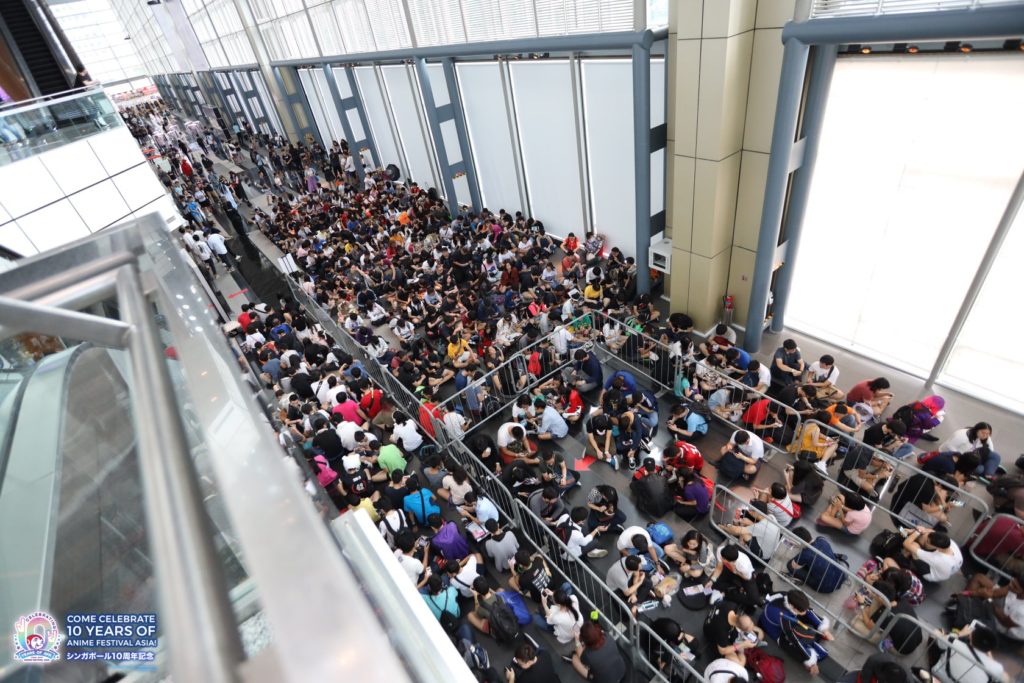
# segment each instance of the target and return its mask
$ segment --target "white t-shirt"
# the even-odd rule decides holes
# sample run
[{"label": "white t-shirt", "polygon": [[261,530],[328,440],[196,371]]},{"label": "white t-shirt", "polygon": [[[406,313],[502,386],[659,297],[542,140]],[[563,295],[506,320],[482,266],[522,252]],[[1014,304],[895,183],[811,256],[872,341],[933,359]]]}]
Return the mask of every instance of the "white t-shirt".
[{"label": "white t-shirt", "polygon": [[[764,444],[761,438],[751,432],[746,432],[749,438],[748,442],[742,445],[739,450],[745,455],[755,460],[762,460],[764,456]],[[735,438],[738,433],[745,430],[739,430],[730,437],[729,443],[735,445]]]},{"label": "white t-shirt", "polygon": [[579,525],[571,521],[570,515],[567,513],[561,516],[556,522],[556,527],[560,527],[565,524],[570,524],[570,530],[569,537],[566,544],[571,555],[575,558],[580,558],[582,555],[582,548],[592,541],[593,535],[585,535]]},{"label": "white t-shirt", "polygon": [[355,436],[356,432],[361,431],[361,427],[357,424],[352,422],[342,421],[336,428],[336,432],[344,448],[350,451],[356,448]]},{"label": "white t-shirt", "polygon": [[461,486],[456,482],[453,476],[449,474],[442,479],[442,487],[450,491],[451,495],[450,501],[456,505],[460,505],[464,503],[464,496],[472,490],[472,484],[468,478]]},{"label": "white t-shirt", "polygon": [[834,365],[830,367],[827,371],[822,368],[820,361],[815,361],[810,367],[809,381],[816,383],[828,381],[834,386],[837,386],[837,381],[840,374],[838,368]]},{"label": "white t-shirt", "polygon": [[940,639],[936,641],[943,652],[936,664],[932,668],[931,673],[943,683],[987,683],[991,680],[1002,680],[1004,675],[1003,665],[991,657],[986,653],[974,648],[973,652],[966,641],[958,638],[951,643],[944,639]]},{"label": "white t-shirt", "polygon": [[633,549],[633,538],[639,535],[644,537],[647,541],[649,546],[654,544],[648,532],[642,526],[633,526],[625,529],[620,535],[616,544],[617,549],[621,551]]},{"label": "white t-shirt", "polygon": [[511,430],[513,427],[520,426],[517,422],[509,422],[501,425],[498,430],[496,437],[497,446],[500,448],[506,447],[515,440],[511,434]]},{"label": "white t-shirt", "polygon": [[472,598],[472,586],[474,579],[479,576],[477,561],[475,557],[471,554],[468,558],[466,564],[464,565],[451,584],[463,597]]},{"label": "white t-shirt", "polygon": [[570,600],[575,608],[575,612],[558,606],[552,606],[546,618],[547,623],[553,627],[554,634],[559,643],[566,644],[573,642],[583,622],[582,616],[579,612],[579,604],[577,596],[571,595]]},{"label": "white t-shirt", "polygon": [[792,501],[788,495],[784,499],[780,500],[770,499],[768,503],[768,510],[777,522],[783,527],[787,527],[794,521],[791,513],[795,513]]},{"label": "white t-shirt", "polygon": [[568,353],[568,343],[573,339],[573,335],[564,325],[560,325],[555,328],[552,338],[552,342],[555,349],[562,357]]},{"label": "white t-shirt", "polygon": [[423,443],[423,439],[414,421],[410,419],[402,424],[396,423],[392,432],[396,438],[401,438],[406,451],[412,452],[419,448]]},{"label": "white t-shirt", "polygon": [[606,574],[606,584],[613,590],[620,590],[624,592],[629,588],[632,572],[628,571],[625,566],[625,558],[620,558],[611,566]]},{"label": "white t-shirt", "polygon": [[393,535],[389,529],[393,529],[396,535],[402,528],[408,528],[409,524],[405,517],[405,512],[398,510],[392,510],[382,517],[378,525],[379,530],[390,546],[394,547],[394,539]]},{"label": "white t-shirt", "polygon": [[1011,591],[1005,597],[1003,608],[1004,613],[1015,623],[1015,626],[1008,628],[1004,626],[997,620],[996,623],[998,630],[1009,637],[1018,640],[1024,640],[1024,600]]},{"label": "white t-shirt", "polygon": [[401,550],[396,550],[394,554],[402,568],[414,584],[418,583],[421,574],[423,570],[422,562],[404,554]]},{"label": "white t-shirt", "polygon": [[963,555],[955,542],[951,541],[950,549],[953,553],[949,554],[939,551],[930,551],[922,550],[918,551],[916,558],[925,562],[931,567],[930,571],[920,578],[934,582],[941,582],[947,580],[959,571],[963,563]]},{"label": "white t-shirt", "polygon": [[751,534],[753,539],[757,540],[759,545],[761,558],[766,560],[771,559],[776,550],[780,540],[781,534],[781,529],[770,520],[766,518],[750,526],[748,530]]},{"label": "white t-shirt", "polygon": [[[735,573],[745,579],[752,579],[754,574],[754,570],[751,559],[744,553],[740,552],[736,561],[732,562],[731,565]],[[721,554],[722,546],[716,551],[718,563],[724,566],[725,561]],[[724,571],[728,571],[727,567]]]},{"label": "white t-shirt", "polygon": [[448,430],[449,434],[454,438],[458,438],[465,432],[467,424],[466,418],[461,414],[453,410],[445,414],[443,421]]},{"label": "white t-shirt", "polygon": [[745,680],[749,680],[749,674],[745,668],[736,662],[725,658],[720,658],[711,662],[704,671],[703,675],[706,683],[727,683],[732,680],[732,676],[737,676]]},{"label": "white t-shirt", "polygon": [[760,364],[757,371],[758,373],[758,379],[759,385],[770,386],[771,382],[771,374],[770,369],[763,364]]}]

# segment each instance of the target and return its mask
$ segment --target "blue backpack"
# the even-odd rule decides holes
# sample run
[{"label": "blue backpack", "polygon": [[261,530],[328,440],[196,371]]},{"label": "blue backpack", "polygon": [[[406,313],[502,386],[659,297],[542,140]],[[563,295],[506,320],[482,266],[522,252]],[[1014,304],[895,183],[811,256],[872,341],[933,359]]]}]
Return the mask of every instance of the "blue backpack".
[{"label": "blue backpack", "polygon": [[663,546],[669,543],[673,540],[673,533],[670,527],[666,524],[662,522],[656,522],[647,526],[646,530],[655,544]]},{"label": "blue backpack", "polygon": [[513,591],[499,591],[498,595],[515,615],[519,625],[524,626],[532,623],[532,618],[529,610],[525,603],[522,595]]}]

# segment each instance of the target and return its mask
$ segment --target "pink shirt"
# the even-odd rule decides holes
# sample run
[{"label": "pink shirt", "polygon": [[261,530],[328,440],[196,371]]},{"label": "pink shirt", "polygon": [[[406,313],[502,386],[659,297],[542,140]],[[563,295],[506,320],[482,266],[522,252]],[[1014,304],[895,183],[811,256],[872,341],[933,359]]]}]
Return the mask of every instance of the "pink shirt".
[{"label": "pink shirt", "polygon": [[353,400],[348,398],[348,400],[335,406],[331,412],[341,414],[344,421],[356,423],[361,423],[362,421],[358,414],[359,405]]},{"label": "pink shirt", "polygon": [[861,510],[857,511],[852,510],[848,510],[843,518],[846,525],[846,530],[851,534],[857,535],[863,532],[870,525],[872,517],[871,511],[867,506]]}]

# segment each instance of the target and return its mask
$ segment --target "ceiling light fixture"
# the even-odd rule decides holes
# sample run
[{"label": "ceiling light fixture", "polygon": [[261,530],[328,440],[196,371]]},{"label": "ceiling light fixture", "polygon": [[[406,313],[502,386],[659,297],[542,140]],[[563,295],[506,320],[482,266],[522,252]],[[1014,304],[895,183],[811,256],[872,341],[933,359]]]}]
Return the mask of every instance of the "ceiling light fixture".
[{"label": "ceiling light fixture", "polygon": [[911,54],[915,54],[919,53],[920,49],[917,45],[911,45],[907,47],[907,52]]},{"label": "ceiling light fixture", "polygon": [[959,48],[960,52],[965,54],[970,53],[973,49],[973,45],[969,43],[964,43]]},{"label": "ceiling light fixture", "polygon": [[873,49],[869,46],[863,46],[859,51],[863,54],[871,54],[872,50]]}]

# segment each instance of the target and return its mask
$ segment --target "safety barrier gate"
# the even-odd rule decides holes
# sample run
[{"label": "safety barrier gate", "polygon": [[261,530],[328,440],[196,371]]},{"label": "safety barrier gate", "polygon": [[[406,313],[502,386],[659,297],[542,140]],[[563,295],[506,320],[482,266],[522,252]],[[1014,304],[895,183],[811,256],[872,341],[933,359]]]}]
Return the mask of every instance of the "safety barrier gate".
[{"label": "safety barrier gate", "polygon": [[[859,638],[872,639],[879,630],[879,623],[884,621],[891,613],[891,608],[883,595],[848,567],[833,559],[797,537],[788,529],[779,524],[770,513],[763,517],[769,524],[778,528],[780,532],[780,541],[770,560],[766,561],[753,552],[746,553],[772,577],[774,586],[777,592],[794,589],[805,593],[812,604],[828,617],[836,627],[832,631],[836,639],[829,644],[830,656],[848,669],[860,661],[852,659],[841,661],[839,657],[849,652],[851,656],[863,659],[863,654],[854,647],[844,647],[843,639],[848,631]],[[840,570],[846,578],[842,586],[831,593],[822,594],[806,583],[800,583],[787,571],[788,563],[804,550],[809,550],[820,560]],[[734,523],[737,512],[748,507],[749,503],[727,488],[717,484],[714,493],[709,521],[712,527],[728,539],[736,537],[724,530],[723,525]],[[875,615],[875,624],[865,636],[861,634],[851,626],[857,611],[845,608],[843,604],[850,594],[844,587],[848,581],[854,591],[871,595],[873,600],[882,600],[886,605],[883,610]],[[780,589],[779,581],[786,587]]]},{"label": "safety barrier gate", "polygon": [[[522,531],[520,537],[570,584],[585,611],[596,611],[603,629],[628,650],[634,670],[649,673],[649,678],[669,683],[671,671],[684,672],[699,683],[703,683],[703,677],[681,656],[676,647],[665,642],[632,615],[630,609],[583,560],[572,557],[563,541],[474,454],[458,439],[448,439],[444,423],[431,413],[424,413],[419,400],[329,316],[329,314],[302,289],[298,282],[289,279],[288,284],[293,296],[342,349],[365,367],[372,381],[384,390],[392,401],[411,416],[420,415],[421,420],[428,415],[436,436],[424,435],[448,456],[465,469],[474,486],[491,500],[499,510],[503,522]],[[670,660],[671,667],[660,667],[654,662]]]},{"label": "safety barrier gate", "polygon": [[[947,671],[946,664],[946,652],[955,640],[967,637],[966,629],[957,635],[948,634],[915,616],[898,613],[889,622],[880,634],[881,639],[894,640],[894,632],[900,624],[911,624],[919,630],[922,642],[915,648],[905,647],[910,652],[900,652],[900,642],[893,642],[896,649],[890,653],[900,660],[900,664],[909,670],[919,667],[937,674],[936,681],[969,681],[986,680],[991,681],[1010,680],[1004,675],[1002,679],[986,671],[983,660],[972,654],[969,648],[962,646],[952,646],[960,649],[952,654],[953,664]],[[938,659],[933,663],[929,650],[938,650]],[[915,675],[914,680],[919,680]]]},{"label": "safety barrier gate", "polygon": [[[989,516],[990,508],[986,502],[966,489],[952,486],[933,474],[924,471],[907,461],[898,459],[883,451],[854,440],[847,440],[848,451],[839,466],[839,472],[835,475],[819,471],[823,477],[844,491],[859,492],[859,487],[845,475],[844,471],[866,467],[872,458],[876,458],[892,467],[893,471],[886,479],[876,496],[864,496],[867,502],[902,522],[906,526],[915,526],[924,522],[916,512],[909,514],[905,505],[899,510],[891,509],[899,485],[892,484],[897,479],[901,483],[916,475],[923,475],[949,491],[950,500],[957,500],[964,503],[961,508],[953,507],[948,514],[948,520],[945,525],[951,538],[959,544],[965,544],[976,528],[976,521]],[[815,420],[807,420],[804,425],[815,425],[822,431],[841,441],[847,435],[834,427]]]},{"label": "safety barrier gate", "polygon": [[1024,573],[1024,529],[1024,519],[1005,513],[999,513],[990,518],[981,520],[967,546],[971,557],[990,571],[1007,580]]}]

